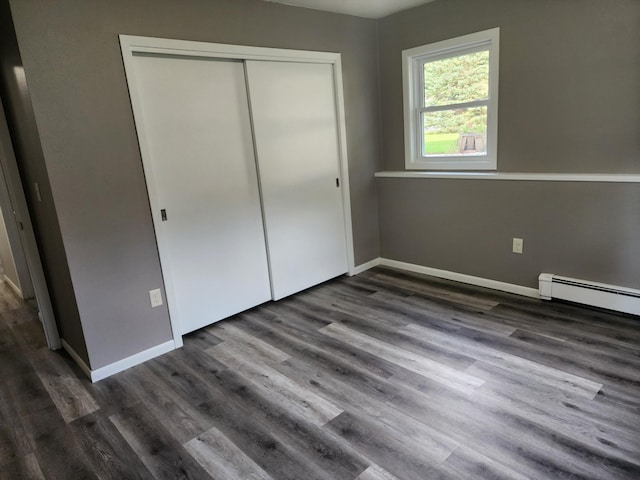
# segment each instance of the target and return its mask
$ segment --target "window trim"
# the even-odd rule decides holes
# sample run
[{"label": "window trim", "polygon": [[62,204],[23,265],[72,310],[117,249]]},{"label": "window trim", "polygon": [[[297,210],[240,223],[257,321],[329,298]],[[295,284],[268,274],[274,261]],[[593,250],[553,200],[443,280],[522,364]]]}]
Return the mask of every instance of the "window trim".
[{"label": "window trim", "polygon": [[[499,27],[405,50],[402,52],[403,72],[405,163],[406,170],[497,170],[497,162],[499,67]],[[489,50],[489,95],[487,104],[487,127],[486,154],[422,156],[422,138],[421,116],[425,108],[421,103],[424,96],[423,64],[425,60],[437,60],[479,51]],[[464,102],[467,106],[477,102]],[[450,104],[443,109],[450,109]]]}]

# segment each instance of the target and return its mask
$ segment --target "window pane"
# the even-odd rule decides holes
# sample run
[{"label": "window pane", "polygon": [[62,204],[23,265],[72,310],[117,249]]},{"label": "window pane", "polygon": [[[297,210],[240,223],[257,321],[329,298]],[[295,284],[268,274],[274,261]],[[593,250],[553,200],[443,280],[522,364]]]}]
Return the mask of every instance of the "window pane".
[{"label": "window pane", "polygon": [[487,111],[487,107],[475,107],[464,109],[448,110],[423,113],[423,131],[424,137],[423,156],[428,156],[482,154],[486,153]]},{"label": "window pane", "polygon": [[424,64],[424,103],[424,107],[448,105],[487,99],[489,86],[489,51],[482,51],[474,53],[429,62]]}]

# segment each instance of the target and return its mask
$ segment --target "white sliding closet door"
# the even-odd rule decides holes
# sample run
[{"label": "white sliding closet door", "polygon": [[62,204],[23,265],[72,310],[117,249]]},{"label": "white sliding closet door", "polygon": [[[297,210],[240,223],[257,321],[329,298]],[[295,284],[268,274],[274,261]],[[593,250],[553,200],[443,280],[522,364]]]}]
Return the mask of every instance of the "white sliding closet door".
[{"label": "white sliding closet door", "polygon": [[279,299],[347,272],[346,241],[340,171],[338,133],[333,68],[330,64],[247,61],[246,66],[265,222],[273,298]]},{"label": "white sliding closet door", "polygon": [[[179,322],[181,334],[189,332],[271,299],[266,252],[243,63],[209,58],[135,54],[133,62],[135,75],[132,96],[138,96],[134,106],[154,220],[172,320]],[[166,210],[166,220],[160,210]]]}]

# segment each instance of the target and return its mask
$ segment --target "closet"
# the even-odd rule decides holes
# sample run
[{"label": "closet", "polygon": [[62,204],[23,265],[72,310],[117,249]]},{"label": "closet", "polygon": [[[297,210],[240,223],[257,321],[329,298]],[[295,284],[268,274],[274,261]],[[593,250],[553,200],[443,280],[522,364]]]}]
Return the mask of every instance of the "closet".
[{"label": "closet", "polygon": [[340,91],[336,86],[336,55],[263,49],[237,47],[138,37],[121,36],[122,49],[160,256],[174,338],[270,300],[282,298],[347,272],[352,262],[345,163]]}]

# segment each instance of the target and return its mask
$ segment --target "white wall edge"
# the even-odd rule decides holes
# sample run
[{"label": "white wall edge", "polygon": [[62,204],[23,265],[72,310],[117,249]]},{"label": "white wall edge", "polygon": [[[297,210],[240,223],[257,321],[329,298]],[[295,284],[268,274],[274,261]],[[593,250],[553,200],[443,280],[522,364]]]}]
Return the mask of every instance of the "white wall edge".
[{"label": "white wall edge", "polygon": [[640,175],[636,174],[611,174],[549,173],[507,173],[485,172],[444,172],[422,171],[418,172],[402,171],[383,171],[374,173],[377,178],[411,178],[434,179],[452,179],[485,180],[528,181],[582,182],[623,183],[640,183]]},{"label": "white wall edge", "polygon": [[87,376],[87,377],[91,379],[91,371],[87,364],[84,361],[66,341],[61,337],[61,343],[63,348],[72,358],[78,365],[81,369]]},{"label": "white wall edge", "polygon": [[370,261],[355,267],[353,275],[357,275],[375,267],[379,265],[380,265],[381,260],[382,259],[378,257]]},{"label": "white wall edge", "polygon": [[539,290],[534,288],[527,287],[469,275],[413,264],[382,258],[381,257],[379,265],[431,276],[435,277],[472,285],[501,291],[538,299],[540,298]]},{"label": "white wall edge", "polygon": [[64,339],[60,339],[63,347],[80,367],[90,380],[94,383],[110,376],[147,361],[175,349],[175,344],[173,340],[169,341],[110,364],[92,371],[84,361]]},{"label": "white wall edge", "polygon": [[21,299],[25,299],[21,290],[7,275],[3,275],[3,279],[12,289]]}]

